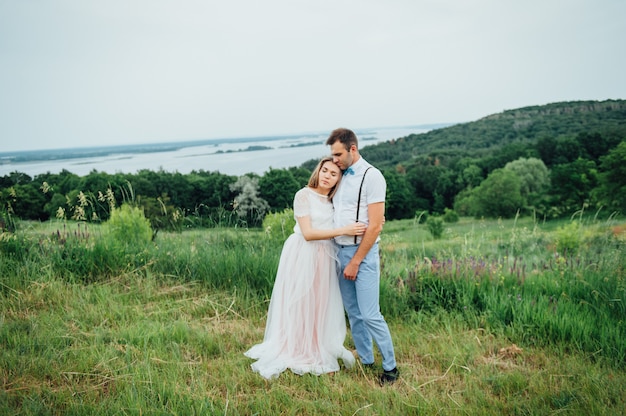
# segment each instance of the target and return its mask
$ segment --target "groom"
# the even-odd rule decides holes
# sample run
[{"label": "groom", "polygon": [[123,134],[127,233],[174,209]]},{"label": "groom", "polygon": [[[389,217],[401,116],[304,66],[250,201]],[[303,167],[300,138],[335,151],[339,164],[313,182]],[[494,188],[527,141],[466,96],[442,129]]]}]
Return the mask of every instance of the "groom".
[{"label": "groom", "polygon": [[353,131],[343,128],[338,128],[331,133],[326,142],[330,147],[334,163],[345,173],[333,198],[335,227],[341,227],[357,221],[365,223],[368,227],[363,237],[343,236],[336,237],[335,241],[339,248],[338,254],[341,265],[341,271],[339,281],[343,302],[349,319],[352,336],[361,362],[366,366],[372,366],[374,362],[373,340],[381,353],[383,372],[380,377],[381,385],[394,383],[399,377],[391,335],[387,324],[380,311],[379,300],[380,276],[380,266],[378,242],[383,223],[385,206],[386,183],[382,173],[360,156],[358,149],[358,140]]}]

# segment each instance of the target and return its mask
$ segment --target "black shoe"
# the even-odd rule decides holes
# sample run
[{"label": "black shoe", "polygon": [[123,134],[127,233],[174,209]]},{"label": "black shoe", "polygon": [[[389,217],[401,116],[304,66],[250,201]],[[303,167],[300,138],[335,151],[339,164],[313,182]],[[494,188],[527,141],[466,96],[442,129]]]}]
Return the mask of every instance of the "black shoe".
[{"label": "black shoe", "polygon": [[381,386],[387,384],[391,384],[395,383],[398,379],[400,375],[399,370],[396,368],[393,369],[388,371],[386,370],[385,369],[380,377],[380,382]]}]

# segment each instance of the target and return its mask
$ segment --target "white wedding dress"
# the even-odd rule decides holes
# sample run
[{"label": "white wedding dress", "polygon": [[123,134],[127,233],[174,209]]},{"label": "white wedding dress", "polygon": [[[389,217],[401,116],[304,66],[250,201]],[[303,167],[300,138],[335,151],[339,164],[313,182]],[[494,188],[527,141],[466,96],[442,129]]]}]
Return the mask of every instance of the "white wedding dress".
[{"label": "white wedding dress", "polygon": [[[270,303],[263,342],[252,347],[244,355],[257,360],[250,367],[266,379],[277,378],[286,368],[297,374],[311,373],[317,375],[340,370],[338,359],[348,368],[353,366],[355,361],[353,354],[344,347],[346,332],[345,316],[338,283],[336,249],[332,239],[325,240],[305,241],[297,222],[293,233],[288,237],[283,246]],[[295,194],[294,201],[294,216],[299,217],[310,215],[313,229],[333,229],[333,206],[326,196],[321,195],[306,186]]]}]

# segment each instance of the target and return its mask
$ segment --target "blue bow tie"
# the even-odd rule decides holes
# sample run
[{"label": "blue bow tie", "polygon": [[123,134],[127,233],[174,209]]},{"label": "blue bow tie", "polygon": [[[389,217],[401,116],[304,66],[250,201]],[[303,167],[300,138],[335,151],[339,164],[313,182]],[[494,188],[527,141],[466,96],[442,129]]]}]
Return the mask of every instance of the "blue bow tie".
[{"label": "blue bow tie", "polygon": [[344,175],[353,175],[355,174],[354,170],[350,167],[344,171],[343,174]]}]

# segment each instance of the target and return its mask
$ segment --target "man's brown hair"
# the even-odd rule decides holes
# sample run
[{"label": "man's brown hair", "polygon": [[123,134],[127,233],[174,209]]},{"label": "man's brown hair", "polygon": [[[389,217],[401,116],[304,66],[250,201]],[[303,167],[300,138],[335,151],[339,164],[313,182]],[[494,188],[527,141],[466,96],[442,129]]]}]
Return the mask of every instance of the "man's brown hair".
[{"label": "man's brown hair", "polygon": [[349,151],[351,146],[354,145],[358,148],[358,142],[356,134],[352,130],[345,128],[338,128],[332,131],[325,144],[328,145],[333,145],[337,141],[341,142],[345,148],[345,149]]}]

